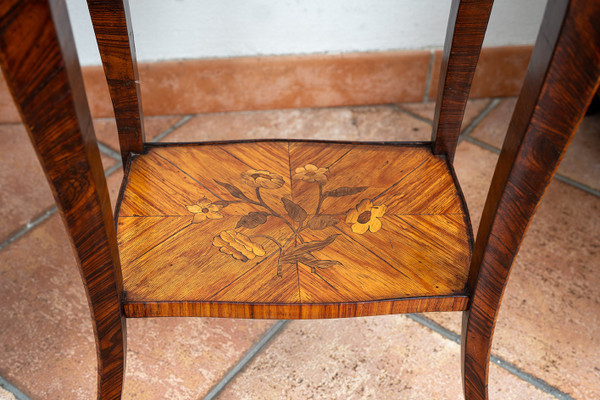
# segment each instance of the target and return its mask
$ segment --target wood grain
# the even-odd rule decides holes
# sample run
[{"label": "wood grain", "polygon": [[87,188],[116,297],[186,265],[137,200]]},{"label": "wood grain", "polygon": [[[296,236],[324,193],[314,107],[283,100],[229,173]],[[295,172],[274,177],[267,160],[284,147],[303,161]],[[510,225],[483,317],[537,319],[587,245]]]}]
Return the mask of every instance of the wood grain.
[{"label": "wood grain", "polygon": [[130,153],[139,153],[143,152],[144,134],[141,97],[136,57],[128,0],[87,0],[88,5],[113,105],[118,131],[121,154],[124,167]]},{"label": "wood grain", "polygon": [[6,79],[51,187],[72,243],[89,301],[98,358],[98,399],[120,399],[124,369],[125,343],[125,324],[119,296],[121,288],[120,264],[110,203],[99,152],[96,143],[66,8],[63,1],[11,0],[0,3],[0,62]]},{"label": "wood grain", "polygon": [[517,103],[494,175],[480,224],[473,256],[469,284],[473,291],[470,309],[464,316],[462,341],[463,351],[465,396],[468,399],[488,399],[487,382],[491,343],[496,317],[513,262],[525,233],[544,192],[552,177],[598,86],[600,75],[600,1],[575,0],[550,2],[547,8],[522,91]]},{"label": "wood grain", "polygon": [[124,311],[128,318],[165,317],[163,316],[194,317],[202,316],[209,317],[262,319],[320,319],[343,318],[426,312],[449,311],[463,311],[467,309],[469,299],[468,295],[454,295],[450,296],[396,299],[364,302],[297,304],[238,303],[196,302],[125,302]]},{"label": "wood grain", "polygon": [[126,173],[118,203],[116,234],[105,181],[64,1],[8,0],[0,3],[0,64],[49,181],[73,245],[90,304],[98,356],[98,399],[121,399],[125,350],[125,317],[188,316],[295,319],[352,317],[396,313],[465,310],[462,342],[465,396],[468,400],[487,399],[487,378],[493,328],[510,270],[525,231],[571,137],[598,86],[600,74],[600,1],[558,0],[549,4],[526,78],[491,185],[474,249],[469,217],[451,164],[468,92],[490,11],[492,0],[454,1],[436,111],[433,150],[430,143],[396,144],[369,144],[273,140],[235,143],[144,145],[137,75],[127,4],[117,0],[88,0],[115,106]]},{"label": "wood grain", "polygon": [[463,117],[472,82],[492,8],[493,0],[453,0],[449,20],[442,59],[432,135],[433,147],[434,154],[445,154],[451,163],[453,162]]},{"label": "wood grain", "polygon": [[145,154],[132,157],[119,201],[118,236],[123,268],[126,312],[128,316],[184,315],[277,318],[311,318],[373,315],[388,312],[462,310],[465,306],[465,288],[471,251],[471,232],[462,199],[450,167],[443,157],[433,156],[428,145],[378,145],[316,142],[257,141],[244,143],[151,146]]}]

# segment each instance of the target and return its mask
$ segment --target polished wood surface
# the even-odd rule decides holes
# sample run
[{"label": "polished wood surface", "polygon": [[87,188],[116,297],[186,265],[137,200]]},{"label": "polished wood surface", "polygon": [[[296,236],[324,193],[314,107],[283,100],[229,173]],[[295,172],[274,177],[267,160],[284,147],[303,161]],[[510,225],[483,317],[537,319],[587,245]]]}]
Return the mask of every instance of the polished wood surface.
[{"label": "polished wood surface", "polygon": [[469,285],[473,292],[470,309],[464,316],[462,342],[465,399],[487,399],[488,368],[494,327],[500,304],[512,265],[530,221],[550,181],[600,82],[600,1],[575,0],[549,2],[523,87],[515,109],[491,185],[479,228],[471,266]]},{"label": "polished wood surface", "polygon": [[130,153],[139,153],[143,152],[144,136],[144,125],[142,115],[141,95],[131,20],[128,0],[87,0],[88,6],[98,45],[113,105],[119,138],[119,143],[124,166]]},{"label": "polished wood surface", "polygon": [[98,356],[98,399],[120,399],[124,369],[125,343],[125,324],[119,296],[121,284],[119,256],[117,250],[116,237],[107,187],[84,90],[83,82],[64,1],[56,1],[15,0],[0,2],[0,62],[7,81],[53,192],[67,230],[70,235],[89,301]]},{"label": "polished wood surface", "polygon": [[[134,157],[127,171],[118,210],[118,237],[123,268],[126,313],[130,316],[171,315],[171,311],[152,304],[173,301],[176,314],[273,318],[307,318],[369,315],[407,310],[436,310],[463,309],[465,305],[465,288],[471,251],[471,233],[459,189],[445,158],[432,155],[428,145],[380,145],[314,142],[259,141],[255,142],[150,147],[146,154]],[[388,304],[355,306],[355,303],[383,302]],[[195,303],[207,303],[209,307],[191,306]]]},{"label": "polished wood surface", "polygon": [[534,212],[591,97],[598,88],[600,68],[600,1],[558,0],[549,4],[527,76],[492,182],[473,252],[469,217],[451,164],[470,82],[492,1],[474,0],[454,1],[435,125],[434,143],[370,144],[272,140],[230,143],[144,145],[134,54],[127,5],[118,0],[89,1],[118,120],[123,159],[128,161],[116,214],[118,235],[112,219],[107,187],[95,139],[64,1],[8,0],[0,3],[0,64],[48,178],[72,242],[89,299],[98,354],[98,399],[121,399],[125,349],[125,317],[178,316],[206,316],[260,318],[330,318],[427,311],[465,310],[462,338],[465,396],[468,400],[487,399],[488,366],[494,324],[513,261]]},{"label": "polished wood surface", "polygon": [[443,53],[432,135],[433,147],[434,154],[445,154],[451,162],[453,161],[465,109],[472,82],[492,8],[493,0],[453,0],[452,4]]}]

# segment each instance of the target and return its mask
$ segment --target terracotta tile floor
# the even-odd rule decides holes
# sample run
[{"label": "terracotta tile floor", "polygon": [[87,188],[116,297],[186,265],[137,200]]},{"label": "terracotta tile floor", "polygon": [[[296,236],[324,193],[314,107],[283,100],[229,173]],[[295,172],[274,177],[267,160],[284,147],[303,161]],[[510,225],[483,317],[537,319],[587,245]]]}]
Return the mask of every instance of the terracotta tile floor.
[{"label": "terracotta tile floor", "polygon": [[[332,321],[296,321],[288,322],[175,318],[128,320],[128,354],[124,399],[239,399],[461,399],[459,334],[460,314],[437,314],[375,317]],[[599,399],[600,395],[600,196],[600,115],[584,121],[542,203],[519,253],[499,316],[493,349],[494,361],[490,369],[490,392],[493,399]],[[12,399],[1,387],[8,386],[21,399],[92,399],[95,391],[95,350],[85,295],[69,243],[42,172],[21,124],[0,125],[0,263],[0,399]],[[155,140],[178,141],[269,137],[363,140],[429,140],[433,105],[424,103],[388,106],[246,112],[189,116],[161,116],[146,119],[148,137]],[[465,116],[464,135],[456,156],[456,168],[476,229],[499,149],[515,99],[483,99],[470,102]],[[114,121],[107,119],[95,120],[113,202],[122,177]],[[239,372],[236,363],[254,356]],[[212,388],[220,384],[225,388],[214,397]],[[273,337],[264,347],[265,335]]]}]

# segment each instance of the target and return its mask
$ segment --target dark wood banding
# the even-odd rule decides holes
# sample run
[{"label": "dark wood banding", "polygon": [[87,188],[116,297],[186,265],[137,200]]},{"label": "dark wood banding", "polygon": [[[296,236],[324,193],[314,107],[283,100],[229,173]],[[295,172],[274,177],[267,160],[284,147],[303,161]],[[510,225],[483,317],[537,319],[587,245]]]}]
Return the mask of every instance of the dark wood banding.
[{"label": "dark wood banding", "polygon": [[73,37],[64,1],[11,0],[0,4],[0,62],[8,84],[49,182],[71,240],[88,297],[96,341],[98,365],[98,399],[120,399],[124,369],[125,343],[125,320],[122,313],[119,295],[121,288],[120,266],[115,231],[106,183],[85,94]]},{"label": "dark wood banding", "polygon": [[88,5],[113,105],[118,130],[121,155],[124,166],[130,153],[142,153],[144,141],[144,125],[142,115],[141,95],[134,42],[128,0],[87,0]]},{"label": "dark wood banding", "polygon": [[521,93],[513,115],[488,194],[478,233],[473,255],[469,283],[473,292],[470,310],[465,313],[462,338],[465,398],[470,399],[487,399],[488,368],[493,331],[503,293],[515,258],[526,230],[551,179],[599,84],[600,70],[600,2],[583,0],[549,2]]},{"label": "dark wood banding", "polygon": [[445,154],[450,162],[453,162],[463,117],[471,85],[479,57],[492,7],[493,0],[453,0],[450,15],[443,53],[432,134],[433,148],[434,154]]},{"label": "dark wood banding", "polygon": [[252,303],[168,302],[125,302],[124,307],[125,316],[133,318],[177,316],[242,318],[259,319],[316,319],[345,318],[397,314],[428,312],[463,311],[467,309],[469,297],[465,295],[429,297],[354,303],[314,304],[268,304]]}]

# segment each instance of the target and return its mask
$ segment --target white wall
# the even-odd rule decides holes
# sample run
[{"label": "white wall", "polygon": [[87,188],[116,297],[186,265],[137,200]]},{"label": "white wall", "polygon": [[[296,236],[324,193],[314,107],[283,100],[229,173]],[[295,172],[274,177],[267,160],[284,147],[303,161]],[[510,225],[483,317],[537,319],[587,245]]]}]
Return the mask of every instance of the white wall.
[{"label": "white wall", "polygon": [[[130,0],[138,60],[144,61],[266,55],[355,52],[412,49],[442,48],[451,0]],[[496,0],[484,46],[492,46],[534,43],[546,0]],[[97,65],[100,61],[85,0],[67,0],[82,65]]]}]

